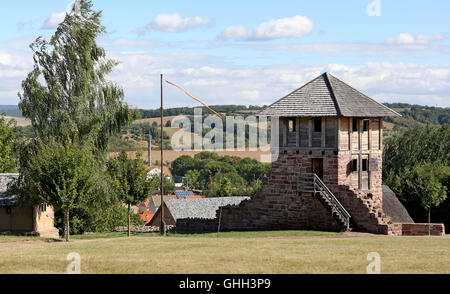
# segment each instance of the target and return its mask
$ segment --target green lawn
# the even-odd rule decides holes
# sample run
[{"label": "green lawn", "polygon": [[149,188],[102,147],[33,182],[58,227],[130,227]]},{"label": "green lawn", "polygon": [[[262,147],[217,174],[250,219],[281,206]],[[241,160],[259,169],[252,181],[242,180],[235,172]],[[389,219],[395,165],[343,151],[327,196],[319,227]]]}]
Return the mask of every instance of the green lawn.
[{"label": "green lawn", "polygon": [[68,253],[77,252],[81,257],[81,273],[110,273],[114,274],[131,273],[239,273],[365,273],[368,264],[367,253],[378,252],[381,257],[381,273],[450,273],[450,237],[398,237],[349,233],[337,233],[306,231],[280,231],[278,232],[234,232],[215,234],[170,234],[166,237],[162,237],[157,234],[135,234],[129,239],[122,233],[113,233],[73,236],[72,242],[48,242],[44,239],[36,239],[28,237],[10,237],[0,236],[0,273],[64,273],[69,262],[65,259]]}]

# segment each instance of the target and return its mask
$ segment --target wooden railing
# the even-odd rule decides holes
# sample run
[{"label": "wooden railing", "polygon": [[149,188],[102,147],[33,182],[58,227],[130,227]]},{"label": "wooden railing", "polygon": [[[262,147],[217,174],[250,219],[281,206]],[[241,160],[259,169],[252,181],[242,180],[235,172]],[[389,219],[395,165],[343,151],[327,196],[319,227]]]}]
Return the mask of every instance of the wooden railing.
[{"label": "wooden railing", "polygon": [[313,173],[314,174],[302,174],[299,180],[300,191],[307,192],[311,192],[315,194],[319,194],[322,198],[330,207],[332,213],[336,213],[338,217],[343,221],[348,231],[350,224],[350,215],[347,211],[338,200],[335,196],[317,175]]}]

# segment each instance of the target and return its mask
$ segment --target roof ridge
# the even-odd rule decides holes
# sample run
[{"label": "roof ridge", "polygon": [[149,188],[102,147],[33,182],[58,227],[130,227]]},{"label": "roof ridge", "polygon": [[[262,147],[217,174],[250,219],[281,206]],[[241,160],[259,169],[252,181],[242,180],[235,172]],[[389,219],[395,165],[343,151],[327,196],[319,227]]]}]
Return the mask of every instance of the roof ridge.
[{"label": "roof ridge", "polygon": [[338,116],[342,116],[342,113],[340,105],[335,95],[333,86],[331,81],[328,76],[329,75],[331,75],[327,72],[326,72],[322,75],[324,76],[324,80],[326,84],[335,105],[338,115]]},{"label": "roof ridge", "polygon": [[338,78],[331,74],[327,73],[329,75],[333,78],[344,84],[350,88],[363,96],[368,99],[385,108],[389,111],[394,113],[400,116],[402,116],[402,115],[379,102],[371,98],[365,94],[351,86]]},{"label": "roof ridge", "polygon": [[283,100],[292,94],[302,89],[313,82],[322,77],[322,75],[319,75],[319,76],[308,82],[302,86],[286,95],[283,97],[279,99],[273,103],[266,107],[257,114],[257,116],[264,116],[266,115],[261,115],[259,114],[277,103]]}]

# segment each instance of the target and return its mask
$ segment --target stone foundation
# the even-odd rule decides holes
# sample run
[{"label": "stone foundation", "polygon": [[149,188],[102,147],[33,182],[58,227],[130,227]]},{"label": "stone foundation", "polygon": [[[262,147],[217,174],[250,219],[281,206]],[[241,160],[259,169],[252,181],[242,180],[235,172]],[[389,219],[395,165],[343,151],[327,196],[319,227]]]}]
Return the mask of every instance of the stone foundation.
[{"label": "stone foundation", "polygon": [[[343,229],[335,220],[330,213],[317,198],[307,193],[299,193],[298,186],[299,175],[312,172],[311,158],[323,158],[323,180],[336,197],[351,215],[354,222],[359,230],[375,233],[387,234],[389,221],[382,211],[381,171],[375,171],[370,173],[371,188],[380,187],[369,191],[361,191],[351,185],[351,179],[348,168],[351,156],[333,151],[317,151],[281,150],[277,161],[272,164],[272,171],[263,181],[261,191],[251,200],[242,202],[239,207],[231,208],[224,208],[222,214],[222,230],[299,229],[333,231],[339,231]],[[381,161],[381,155],[377,153],[374,157]]]},{"label": "stone foundation", "polygon": [[417,223],[407,224],[395,223],[389,225],[389,234],[397,236],[426,236],[430,235],[435,236],[445,236],[445,228],[444,224],[437,224]]}]

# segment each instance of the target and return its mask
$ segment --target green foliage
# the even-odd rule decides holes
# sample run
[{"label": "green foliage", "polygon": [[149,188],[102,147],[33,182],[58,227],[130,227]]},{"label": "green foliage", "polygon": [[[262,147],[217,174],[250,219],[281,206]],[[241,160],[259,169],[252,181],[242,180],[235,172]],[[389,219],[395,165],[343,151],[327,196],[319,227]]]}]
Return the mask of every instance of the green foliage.
[{"label": "green foliage", "polygon": [[423,165],[414,167],[412,170],[406,170],[406,189],[409,190],[412,197],[419,197],[422,205],[427,211],[433,206],[439,206],[447,197],[447,187],[443,186],[443,181],[448,179],[450,176],[450,166],[446,166],[439,163],[427,163]]},{"label": "green foliage", "polygon": [[259,189],[263,178],[270,170],[270,164],[263,164],[256,160],[248,158],[242,159],[238,157],[226,156],[220,157],[217,153],[211,152],[202,152],[197,154],[193,158],[189,156],[181,156],[172,163],[172,172],[178,176],[184,176],[188,178],[188,185],[193,188],[203,190],[205,195],[209,197],[234,196],[253,196]]},{"label": "green foliage", "polygon": [[446,124],[441,127],[434,127],[417,128],[413,130],[407,131],[400,135],[387,140],[383,160],[383,177],[384,183],[390,187],[394,191],[405,206],[410,214],[416,222],[423,222],[427,221],[426,216],[433,206],[433,218],[437,222],[443,222],[447,228],[450,226],[450,199],[446,196],[449,189],[450,181],[450,125]]},{"label": "green foliage", "polygon": [[[445,108],[425,106],[416,105],[412,105],[404,103],[392,103],[394,104],[384,103],[388,107],[393,108],[399,112],[404,118],[411,118],[416,121],[424,124],[441,125],[450,123],[450,108]],[[386,121],[395,122],[395,118],[391,118]]]},{"label": "green foliage", "polygon": [[22,205],[34,205],[45,202],[53,206],[57,216],[72,210],[71,218],[74,223],[70,225],[76,232],[91,228],[102,229],[99,223],[103,217],[107,217],[116,200],[112,199],[113,193],[108,176],[105,159],[109,139],[131,121],[139,113],[132,110],[123,102],[124,94],[122,88],[105,78],[119,62],[107,58],[105,50],[97,45],[96,39],[106,32],[101,23],[101,12],[92,10],[93,5],[90,0],[78,0],[78,8],[67,15],[49,41],[39,36],[30,46],[33,52],[34,67],[22,84],[19,107],[25,117],[31,120],[34,140],[21,140],[18,149],[21,175],[16,185]]},{"label": "green foliage", "polygon": [[124,203],[128,205],[135,205],[151,196],[151,192],[155,190],[157,186],[157,182],[156,179],[150,180],[147,177],[147,172],[145,162],[138,155],[138,159],[128,159],[126,151],[122,151],[119,156],[108,161],[108,172],[112,179],[112,186],[119,199]]},{"label": "green foliage", "polygon": [[[76,208],[71,211],[70,226],[70,232],[75,235],[82,234],[86,232],[110,232],[119,226],[126,226],[128,221],[128,209],[122,205],[118,200],[115,204],[111,205],[112,202],[105,203],[92,205]],[[55,225],[59,230],[61,235],[63,233],[64,219],[64,214],[60,211],[55,212]],[[143,225],[144,223],[138,214],[131,214],[131,225]]]},{"label": "green foliage", "polygon": [[195,165],[195,161],[193,157],[186,155],[184,155],[177,158],[177,159],[172,162],[172,171],[174,175],[181,176],[185,176],[187,172],[194,169]]},{"label": "green foliage", "polygon": [[239,175],[235,172],[223,173],[219,172],[213,176],[208,184],[208,189],[206,192],[206,197],[216,197],[239,196],[246,196],[247,192],[245,191],[246,181]]},{"label": "green foliage", "polygon": [[130,207],[150,197],[152,192],[156,187],[157,182],[154,178],[150,180],[147,177],[147,172],[145,163],[139,156],[135,159],[128,159],[126,151],[122,151],[117,158],[109,160],[107,165],[109,174],[111,178],[111,184],[116,195],[124,204],[128,205],[128,236],[130,236],[131,216]]},{"label": "green foliage", "polygon": [[385,142],[383,173],[385,180],[390,173],[399,174],[408,167],[412,167],[418,164],[440,161],[445,165],[450,165],[450,125],[447,124],[441,127],[432,127],[418,128],[406,132],[399,136],[391,138]]},{"label": "green foliage", "polygon": [[56,32],[49,41],[41,37],[37,38],[30,46],[34,53],[34,67],[22,84],[23,92],[19,94],[20,100],[19,106],[24,116],[30,119],[38,137],[44,142],[54,141],[61,142],[80,142],[100,151],[105,151],[109,139],[112,134],[120,132],[121,127],[130,122],[133,117],[133,111],[123,102],[124,92],[118,85],[106,80],[107,76],[119,62],[106,58],[106,51],[96,44],[96,38],[100,36],[105,32],[105,28],[101,25],[101,12],[92,11],[92,2],[88,0],[78,0],[80,11],[72,11],[58,27]]},{"label": "green foliage", "polygon": [[[143,141],[148,142],[150,132],[152,139],[152,143],[160,146],[161,138],[161,128],[156,124],[151,125],[147,123],[134,123],[129,126],[122,128],[121,134],[117,134],[111,137],[109,144],[109,150],[113,152],[118,152],[121,150],[125,149],[129,151],[140,151],[146,150],[147,147],[144,147],[138,143]],[[170,137],[164,130],[163,136],[164,144],[164,150],[171,150],[170,141],[169,143]]]},{"label": "green foliage", "polygon": [[[172,194],[175,192],[175,183],[173,179],[174,178],[170,178],[164,177],[165,178],[164,183],[164,193],[165,195]],[[154,179],[156,183],[155,189],[160,189],[161,185],[161,179],[160,175],[156,175],[153,177],[153,181]]]},{"label": "green foliage", "polygon": [[20,200],[23,205],[35,205],[41,203],[47,203],[52,206],[57,210],[71,209],[88,204],[95,193],[99,178],[95,171],[99,169],[96,162],[90,153],[80,146],[72,144],[64,146],[58,143],[50,144],[39,144],[38,148],[30,158],[30,162],[21,169],[21,175],[18,188],[20,189]]},{"label": "green foliage", "polygon": [[[210,107],[220,113],[225,113],[226,115],[243,113],[256,112],[262,110],[263,108],[262,106],[258,106],[232,105],[214,105]],[[164,116],[190,115],[194,115],[194,108],[184,107],[174,108],[164,109]],[[161,109],[147,110],[141,110],[142,118],[155,118],[161,116]],[[205,107],[199,107],[197,108],[202,108],[203,113],[212,113]]]},{"label": "green foliage", "polygon": [[194,159],[197,160],[218,160],[219,156],[217,153],[208,151],[205,151],[197,154],[195,154]]},{"label": "green foliage", "polygon": [[14,144],[16,133],[14,127],[15,123],[14,119],[5,119],[5,113],[0,115],[0,173],[5,173],[12,172],[16,170],[16,161],[14,157]]},{"label": "green foliage", "polygon": [[[72,228],[76,231],[81,229],[81,224],[86,219],[81,216],[86,215],[87,209],[97,203],[108,202],[106,188],[104,182],[104,171],[99,163],[88,150],[77,144],[68,144],[64,145],[55,142],[44,144],[38,140],[36,145],[30,145],[22,150],[21,158],[28,158],[28,162],[20,167],[20,176],[18,180],[12,187],[13,193],[19,194],[19,205],[24,206],[34,206],[43,202],[53,206],[57,215],[71,216],[74,223],[66,222],[67,226]],[[71,210],[80,211],[80,215],[70,215]],[[61,221],[56,225],[61,225],[65,221]],[[62,230],[64,226],[59,228]]]}]

